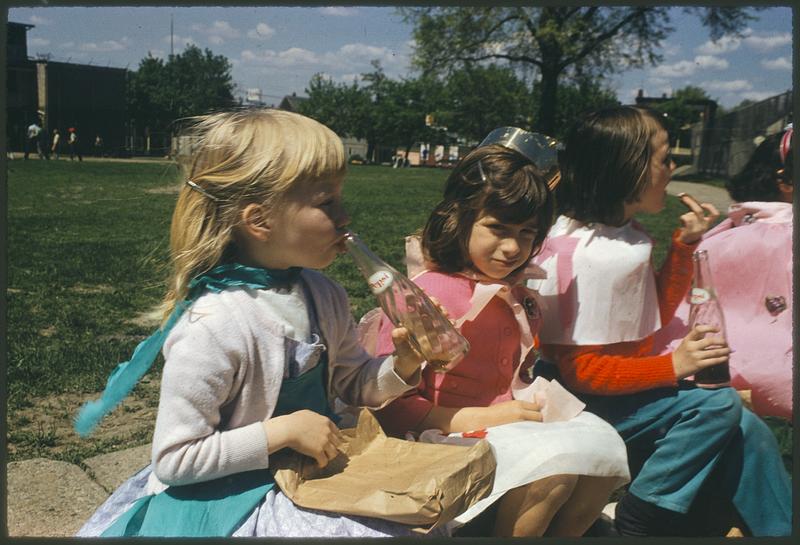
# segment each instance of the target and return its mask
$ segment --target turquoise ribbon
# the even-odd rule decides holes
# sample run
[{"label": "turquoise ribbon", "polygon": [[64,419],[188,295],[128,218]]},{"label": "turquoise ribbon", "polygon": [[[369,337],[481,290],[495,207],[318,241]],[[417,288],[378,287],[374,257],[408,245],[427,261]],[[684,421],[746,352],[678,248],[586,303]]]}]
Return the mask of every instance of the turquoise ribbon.
[{"label": "turquoise ribbon", "polygon": [[186,309],[201,295],[207,291],[216,292],[235,287],[247,287],[255,289],[264,289],[289,284],[298,278],[301,268],[295,267],[284,270],[278,270],[250,267],[236,263],[231,263],[218,266],[206,273],[195,278],[189,283],[189,298],[178,303],[164,325],[158,329],[136,347],[130,360],[117,365],[108,378],[105,388],[99,399],[90,401],[83,405],[75,419],[75,430],[80,436],[85,437],[92,433],[101,420],[119,404],[133,389],[142,377],[152,366],[172,328]]}]

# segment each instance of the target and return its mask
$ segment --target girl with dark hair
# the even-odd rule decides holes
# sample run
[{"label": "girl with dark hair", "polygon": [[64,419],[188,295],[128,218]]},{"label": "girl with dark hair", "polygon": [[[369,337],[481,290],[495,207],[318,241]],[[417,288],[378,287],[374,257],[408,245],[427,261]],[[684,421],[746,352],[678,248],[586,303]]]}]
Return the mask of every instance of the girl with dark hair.
[{"label": "girl with dark hair", "polygon": [[[773,433],[757,416],[745,409],[733,388],[703,389],[686,380],[701,369],[726,361],[731,351],[712,326],[699,325],[687,333],[673,352],[659,355],[654,349],[654,332],[670,320],[693,279],[691,257],[701,237],[719,216],[712,204],[698,204],[686,194],[680,198],[689,211],[680,216],[665,263],[656,274],[651,263],[652,242],[645,230],[632,219],[636,213],[656,214],[663,209],[674,164],[670,157],[667,131],[656,114],[638,107],[622,106],[591,113],[570,129],[559,161],[562,177],[556,192],[560,214],[535,262],[548,272],[538,288],[545,304],[541,339],[544,358],[556,364],[563,380],[592,410],[613,424],[627,444],[633,482],[616,507],[615,530],[623,535],[695,535],[720,529],[700,528],[692,522],[697,506],[712,509],[715,516],[732,503],[736,510],[725,523],[757,536],[783,536],[791,533],[791,488]],[[719,501],[697,500],[709,490]]]},{"label": "girl with dark hair", "polygon": [[[717,295],[724,309],[729,342],[733,352],[730,356],[731,385],[735,388],[749,393],[753,411],[762,416],[775,416],[792,420],[792,373],[793,351],[792,326],[792,292],[793,166],[792,151],[793,129],[789,126],[785,131],[768,137],[761,142],[742,171],[726,183],[730,195],[736,202],[730,206],[727,219],[706,234],[699,247],[708,251],[709,261]],[[657,336],[655,345],[672,349],[688,328],[689,305],[685,300],[678,309],[675,318]]]},{"label": "girl with dark hair", "polygon": [[[541,320],[535,293],[525,287],[525,281],[535,270],[526,267],[544,239],[553,219],[554,203],[549,186],[558,180],[554,140],[511,127],[497,130],[459,163],[446,182],[444,197],[431,214],[420,237],[425,271],[413,278],[420,287],[439,300],[470,343],[472,349],[456,367],[444,375],[425,367],[420,387],[376,413],[387,432],[402,437],[406,432],[458,436],[476,430],[490,442],[498,462],[493,491],[455,520],[456,525],[474,521],[459,535],[470,535],[484,522],[493,526],[476,532],[502,536],[581,536],[597,517],[612,491],[629,479],[624,443],[612,427],[593,414],[582,412],[583,404],[556,384],[547,390],[547,402],[533,394],[530,371],[535,359],[534,340]],[[384,317],[377,354],[391,353],[391,324]]]}]

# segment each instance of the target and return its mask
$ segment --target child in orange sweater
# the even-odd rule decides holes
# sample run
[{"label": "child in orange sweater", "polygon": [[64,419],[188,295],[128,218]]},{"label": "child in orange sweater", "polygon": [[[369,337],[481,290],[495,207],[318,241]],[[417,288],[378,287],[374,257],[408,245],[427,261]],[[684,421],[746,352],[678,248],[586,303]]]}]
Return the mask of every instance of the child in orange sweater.
[{"label": "child in orange sweater", "polygon": [[657,114],[626,105],[589,114],[571,129],[559,158],[562,179],[556,191],[560,215],[535,262],[549,273],[537,287],[545,302],[540,336],[544,358],[556,364],[563,381],[587,403],[587,409],[607,419],[626,441],[633,480],[628,492],[616,506],[615,528],[622,535],[691,535],[700,531],[689,522],[699,503],[696,498],[710,490],[721,496],[722,503],[732,503],[742,520],[735,521],[754,536],[791,534],[791,488],[773,434],[761,420],[743,408],[738,394],[731,388],[701,389],[686,379],[702,368],[726,361],[731,350],[710,326],[699,326],[689,332],[674,352],[662,355],[653,354],[653,334],[671,318],[691,283],[691,254],[704,233],[719,216],[712,204],[698,204],[687,196],[681,198],[690,211],[682,215],[665,264],[657,274],[651,264],[652,241],[632,217],[638,213],[658,213],[663,209],[674,164],[670,158],[668,135]]}]

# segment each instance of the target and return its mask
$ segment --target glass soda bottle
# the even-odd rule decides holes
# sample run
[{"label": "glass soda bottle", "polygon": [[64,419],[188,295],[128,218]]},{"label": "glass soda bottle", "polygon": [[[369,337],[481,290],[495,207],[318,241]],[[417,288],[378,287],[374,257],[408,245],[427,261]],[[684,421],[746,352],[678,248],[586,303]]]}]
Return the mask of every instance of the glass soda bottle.
[{"label": "glass soda bottle", "polygon": [[[690,298],[689,324],[690,328],[700,325],[712,325],[720,331],[716,333],[707,334],[726,338],[723,312],[714,290],[708,259],[708,254],[706,250],[698,250],[693,253],[694,274]],[[695,383],[699,386],[705,388],[717,388],[730,385],[729,362],[725,362],[698,371],[694,376]]]},{"label": "glass soda bottle", "polygon": [[469,350],[469,343],[439,310],[419,287],[406,277],[374,254],[354,233],[348,232],[345,237],[345,244],[348,252],[367,281],[372,292],[376,297],[383,311],[396,327],[405,327],[409,332],[410,341],[435,372],[446,372],[456,366]]}]

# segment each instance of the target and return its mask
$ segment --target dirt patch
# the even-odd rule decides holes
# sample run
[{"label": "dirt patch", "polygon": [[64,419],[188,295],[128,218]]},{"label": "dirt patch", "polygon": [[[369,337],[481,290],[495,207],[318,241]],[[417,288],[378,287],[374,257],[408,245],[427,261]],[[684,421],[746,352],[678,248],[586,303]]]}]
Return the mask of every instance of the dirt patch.
[{"label": "dirt patch", "polygon": [[152,188],[144,190],[144,192],[152,194],[178,194],[181,188],[181,185],[173,185],[169,186],[156,188]]},{"label": "dirt patch", "polygon": [[113,286],[107,285],[93,285],[78,284],[71,287],[68,290],[75,293],[84,294],[114,293],[115,289]]},{"label": "dirt patch", "polygon": [[159,309],[152,309],[140,313],[134,318],[126,321],[129,323],[139,326],[151,328],[154,328],[160,324],[162,319],[162,315]]},{"label": "dirt patch", "polygon": [[75,415],[84,402],[99,397],[99,393],[69,393],[27,400],[25,408],[9,409],[7,416],[8,429],[7,438],[7,453],[10,461],[38,457],[71,461],[138,445],[149,440],[155,423],[160,382],[157,378],[145,376],[128,398],[102,421],[90,437],[83,439],[74,431],[73,424]]}]

